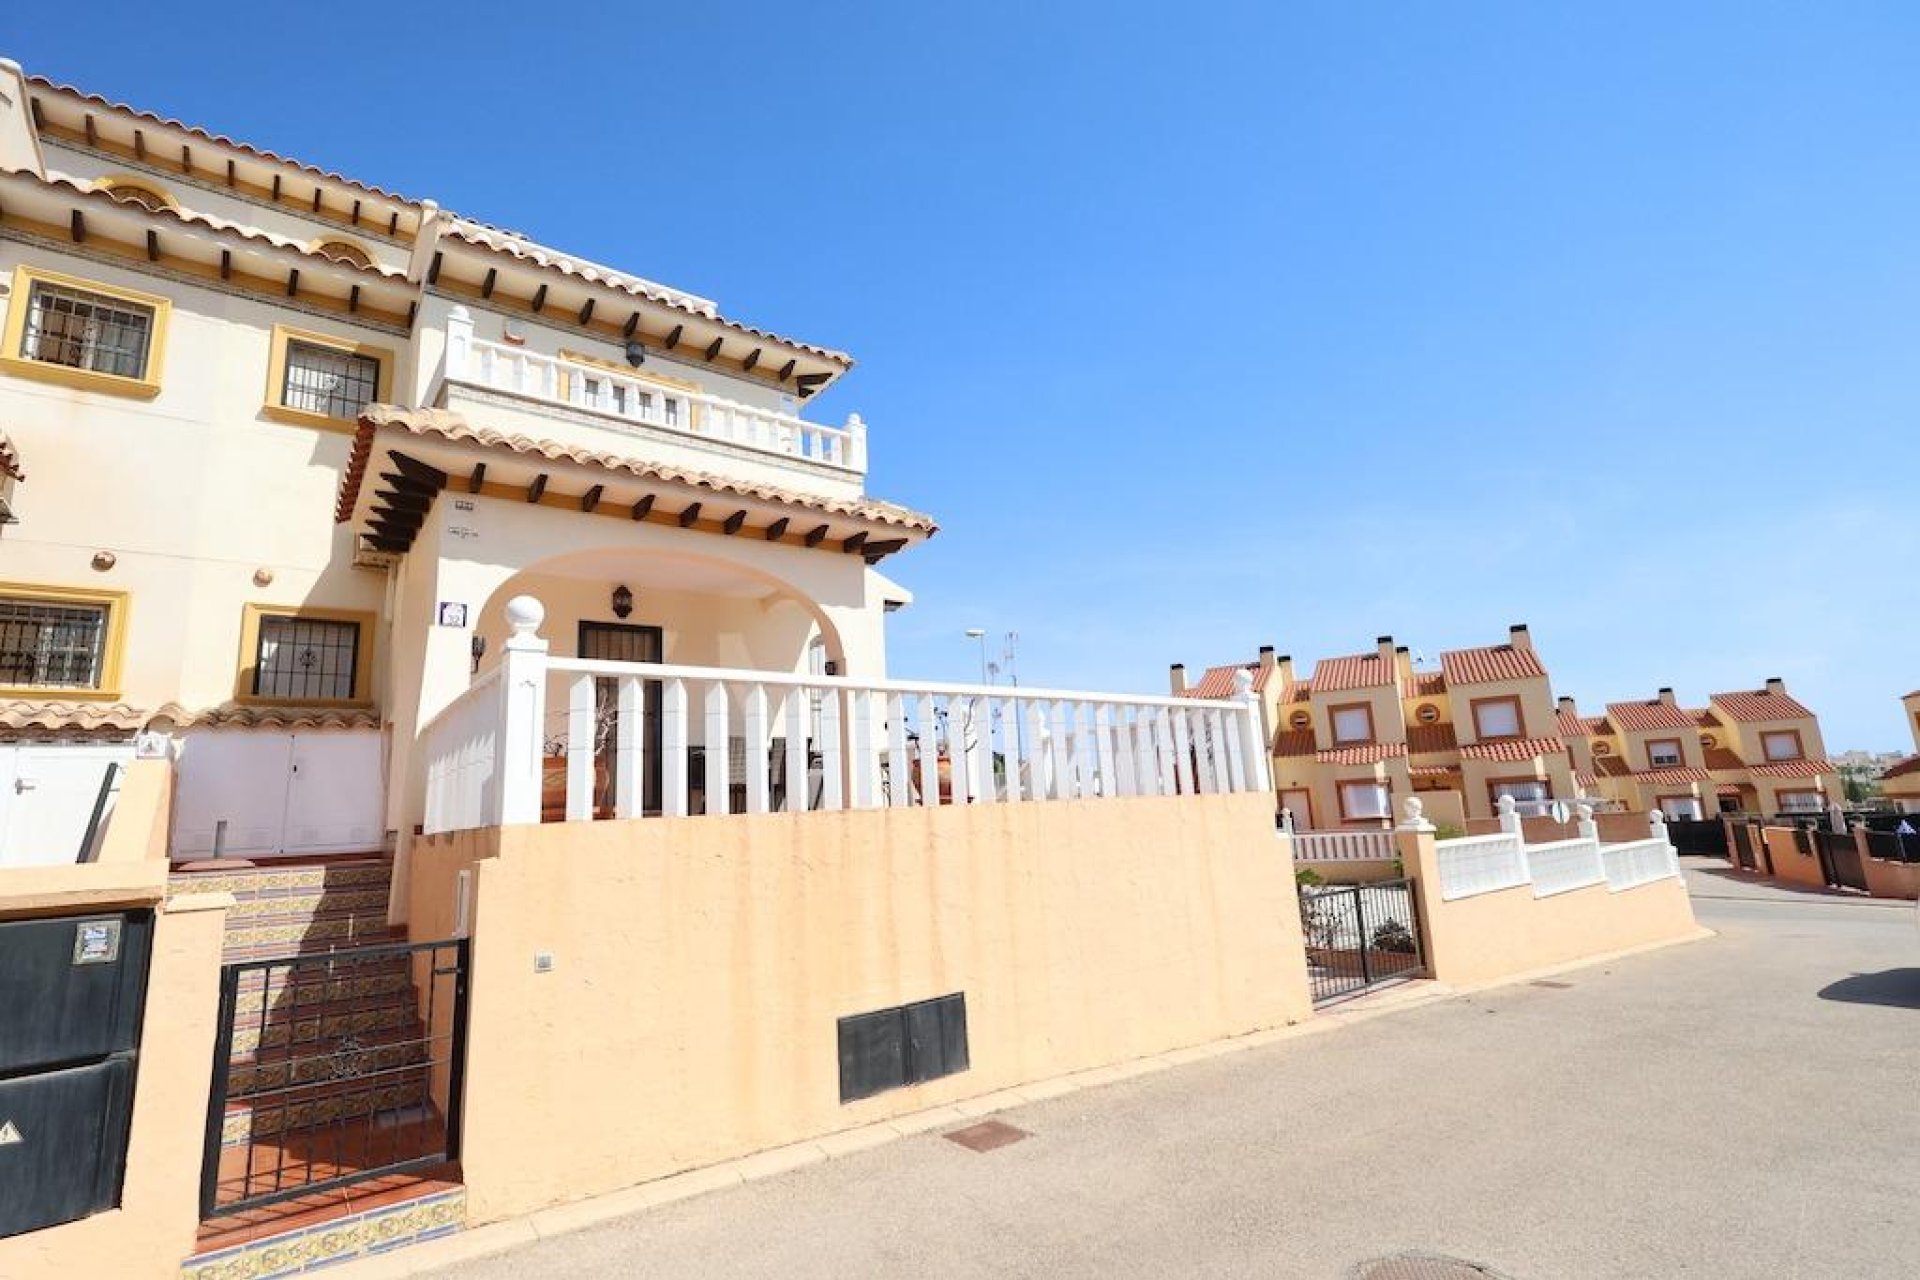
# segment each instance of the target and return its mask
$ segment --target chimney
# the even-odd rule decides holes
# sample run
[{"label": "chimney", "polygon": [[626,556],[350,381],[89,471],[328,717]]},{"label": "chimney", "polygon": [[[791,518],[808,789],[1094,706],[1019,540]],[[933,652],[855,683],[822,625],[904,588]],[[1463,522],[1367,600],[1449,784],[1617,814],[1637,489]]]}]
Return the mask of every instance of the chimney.
[{"label": "chimney", "polygon": [[1377,651],[1379,659],[1383,664],[1391,665],[1394,661],[1394,648],[1393,639],[1389,634],[1377,637]]},{"label": "chimney", "polygon": [[1658,692],[1658,701],[1665,705],[1671,706],[1676,705],[1676,700],[1674,694],[1674,690],[1670,687],[1661,687]]},{"label": "chimney", "polygon": [[1776,676],[1767,678],[1765,685],[1766,693],[1777,695],[1785,695],[1786,687],[1783,679]]},{"label": "chimney", "polygon": [[1272,672],[1277,665],[1274,646],[1269,645],[1262,645],[1258,652],[1258,667],[1263,672]]},{"label": "chimney", "polygon": [[1276,661],[1276,670],[1283,685],[1291,685],[1294,681],[1294,674],[1293,661],[1290,655],[1280,655]]},{"label": "chimney", "polygon": [[1574,697],[1562,695],[1557,700],[1556,710],[1560,713],[1577,715],[1577,705]]},{"label": "chimney", "polygon": [[1405,646],[1398,646],[1395,651],[1397,674],[1403,686],[1410,689],[1412,678],[1412,661],[1409,648]]},{"label": "chimney", "polygon": [[1186,669],[1183,663],[1175,663],[1170,665],[1170,689],[1172,694],[1177,696],[1185,692],[1188,688]]},{"label": "chimney", "polygon": [[1523,623],[1509,625],[1509,644],[1513,649],[1527,651],[1531,651],[1533,647],[1527,624]]}]

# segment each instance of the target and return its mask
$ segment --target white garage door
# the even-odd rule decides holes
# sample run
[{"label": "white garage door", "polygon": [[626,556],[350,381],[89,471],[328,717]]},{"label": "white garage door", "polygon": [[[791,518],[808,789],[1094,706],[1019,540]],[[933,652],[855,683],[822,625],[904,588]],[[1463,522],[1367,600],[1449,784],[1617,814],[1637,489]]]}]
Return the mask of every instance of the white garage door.
[{"label": "white garage door", "polygon": [[189,732],[181,739],[171,852],[177,858],[212,856],[217,846],[226,857],[379,850],[384,838],[384,765],[381,735],[376,731],[285,733],[233,730]]},{"label": "white garage door", "polygon": [[[0,867],[73,864],[78,860],[108,769],[132,760],[132,744],[0,745]],[[117,773],[102,813],[101,831],[110,815],[119,780]]]}]

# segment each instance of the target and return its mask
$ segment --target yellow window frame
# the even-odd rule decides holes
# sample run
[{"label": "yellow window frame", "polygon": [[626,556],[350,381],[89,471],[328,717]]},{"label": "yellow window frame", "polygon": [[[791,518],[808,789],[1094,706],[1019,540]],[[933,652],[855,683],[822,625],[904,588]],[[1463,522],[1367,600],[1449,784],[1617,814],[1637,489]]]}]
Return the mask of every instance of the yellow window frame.
[{"label": "yellow window frame", "polygon": [[265,398],[262,413],[274,421],[350,433],[357,428],[357,418],[334,416],[288,406],[283,401],[289,346],[294,341],[350,355],[376,359],[378,370],[374,403],[390,402],[396,358],[393,349],[276,323],[273,330]]},{"label": "yellow window frame", "polygon": [[[324,706],[367,707],[372,705],[372,678],[376,653],[375,612],[297,605],[250,603],[244,604],[239,657],[234,699],[242,704],[268,706]],[[355,623],[359,631],[351,696],[344,699],[305,698],[301,699],[279,698],[254,694],[262,620],[268,618]]]},{"label": "yellow window frame", "polygon": [[[4,333],[0,335],[0,369],[18,376],[74,388],[148,400],[159,393],[171,310],[171,299],[93,280],[21,264],[14,269]],[[24,343],[33,286],[41,283],[97,295],[150,310],[153,316],[144,378],[136,378],[67,366],[25,356]]]},{"label": "yellow window frame", "polygon": [[0,685],[0,697],[12,697],[82,701],[112,701],[120,699],[130,596],[128,592],[0,581],[0,598],[21,599],[43,604],[105,605],[107,613],[105,643],[101,663],[101,686],[97,689],[78,689],[68,686],[24,685]]}]

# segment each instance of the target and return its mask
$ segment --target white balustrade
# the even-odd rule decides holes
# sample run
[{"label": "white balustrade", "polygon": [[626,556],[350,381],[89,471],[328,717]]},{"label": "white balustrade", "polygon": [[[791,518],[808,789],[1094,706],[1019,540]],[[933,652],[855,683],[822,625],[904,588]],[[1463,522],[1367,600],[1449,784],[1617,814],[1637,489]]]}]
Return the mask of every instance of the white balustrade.
[{"label": "white balustrade", "polygon": [[1449,900],[1527,885],[1530,877],[1524,843],[1518,834],[1504,832],[1499,834],[1437,841],[1436,846],[1442,900]]},{"label": "white balustrade", "polygon": [[850,415],[844,426],[830,426],[692,389],[680,388],[615,370],[473,337],[471,320],[448,319],[447,379],[569,406],[626,423],[724,443],[777,456],[801,459],[861,476],[866,471],[866,426],[858,414]]},{"label": "white balustrade", "polygon": [[[557,818],[631,817],[1003,803],[1264,790],[1264,777],[1243,758],[1235,771],[1229,753],[1259,713],[1255,703],[1088,693],[1000,686],[936,685],[713,668],[555,658],[515,637],[501,666],[481,678],[427,727],[427,832]],[[499,800],[506,791],[521,797],[511,810]]]},{"label": "white balustrade", "polygon": [[1373,861],[1391,861],[1398,857],[1393,832],[1378,830],[1330,831],[1297,833],[1293,835],[1293,855],[1295,863]]},{"label": "white balustrade", "polygon": [[1576,838],[1526,846],[1526,862],[1535,898],[1543,897],[1604,883],[1606,879],[1598,841],[1590,838]]},{"label": "white balustrade", "polygon": [[1602,846],[1601,855],[1605,869],[1605,879],[1610,890],[1616,892],[1679,875],[1679,870],[1674,850],[1663,835],[1633,842]]}]

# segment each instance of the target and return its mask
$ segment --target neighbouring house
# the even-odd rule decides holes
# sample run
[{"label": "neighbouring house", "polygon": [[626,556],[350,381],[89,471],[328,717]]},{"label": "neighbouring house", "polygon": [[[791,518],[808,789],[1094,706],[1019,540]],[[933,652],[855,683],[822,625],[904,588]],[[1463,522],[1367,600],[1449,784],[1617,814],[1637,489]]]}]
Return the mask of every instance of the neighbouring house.
[{"label": "neighbouring house", "polygon": [[1909,731],[1913,734],[1916,753],[1892,763],[1879,776],[1880,794],[1902,813],[1920,813],[1920,690],[1915,690],[1902,697],[1903,710]]},{"label": "neighbouring house", "polygon": [[[854,363],[847,354],[730,317],[710,300],[206,130],[0,65],[0,966],[0,1006],[32,1034],[0,1038],[0,1123],[26,1134],[0,1157],[0,1275],[203,1276],[308,1266],[1049,1078],[1292,1022],[1311,1010],[1291,863],[1271,830],[1267,736],[1249,699],[1154,697],[895,680],[887,668],[886,615],[912,600],[881,568],[936,532],[931,517],[867,493],[867,426],[809,415]],[[60,1123],[11,1123],[21,1098]]]},{"label": "neighbouring house", "polygon": [[1596,792],[1633,810],[1659,809],[1671,818],[1700,819],[1718,813],[1814,815],[1845,799],[1838,772],[1827,756],[1815,713],[1789,695],[1783,681],[1773,677],[1762,688],[1712,694],[1705,708],[1683,708],[1670,688],[1661,688],[1654,699],[1608,703],[1604,717],[1582,717],[1573,699],[1559,700],[1559,730],[1583,776],[1591,775]]},{"label": "neighbouring house", "polygon": [[[1527,812],[1540,813],[1554,801],[1580,798],[1574,765],[1559,732],[1549,677],[1525,624],[1511,626],[1506,643],[1442,652],[1438,669],[1415,669],[1409,649],[1381,636],[1373,652],[1319,660],[1307,680],[1295,680],[1292,661],[1265,648],[1251,670],[1272,746],[1277,804],[1300,830],[1380,826],[1390,822],[1398,798],[1418,794],[1431,817],[1458,823],[1495,818],[1501,797],[1510,796]],[[1182,666],[1173,668],[1173,691],[1184,696],[1214,697],[1230,685],[1236,666],[1211,667],[1189,687]]]}]

